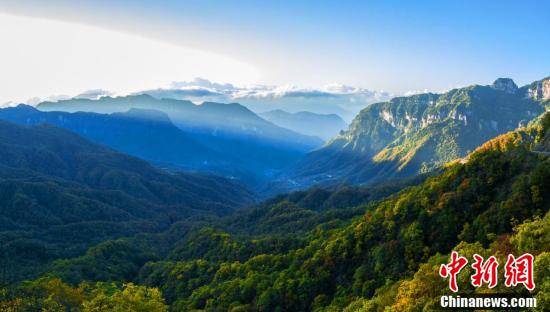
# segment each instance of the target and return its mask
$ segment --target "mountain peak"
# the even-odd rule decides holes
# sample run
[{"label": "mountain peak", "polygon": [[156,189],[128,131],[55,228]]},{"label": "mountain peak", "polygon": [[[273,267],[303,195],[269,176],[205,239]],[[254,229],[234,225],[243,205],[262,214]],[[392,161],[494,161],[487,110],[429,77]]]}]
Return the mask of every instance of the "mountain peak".
[{"label": "mountain peak", "polygon": [[39,111],[36,108],[30,105],[24,104],[19,104],[14,108],[19,111],[32,112]]},{"label": "mountain peak", "polygon": [[153,120],[158,122],[171,123],[171,121],[167,114],[161,111],[156,110],[152,109],[148,109],[130,108],[127,112],[117,113],[113,113],[114,116],[119,116],[145,120]]},{"label": "mountain peak", "polygon": [[494,81],[494,82],[491,87],[494,89],[502,91],[507,93],[514,94],[518,90],[518,86],[515,83],[511,78],[499,78]]}]

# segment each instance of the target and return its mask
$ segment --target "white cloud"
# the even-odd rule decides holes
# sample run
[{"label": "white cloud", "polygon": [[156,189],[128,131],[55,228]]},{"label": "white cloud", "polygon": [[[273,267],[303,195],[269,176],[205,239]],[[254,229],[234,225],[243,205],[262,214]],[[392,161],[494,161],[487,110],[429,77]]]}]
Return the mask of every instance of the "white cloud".
[{"label": "white cloud", "polygon": [[404,95],[405,96],[410,96],[414,95],[421,94],[429,93],[430,91],[428,89],[424,89],[422,90],[410,90],[405,92]]},{"label": "white cloud", "polygon": [[178,80],[189,79],[203,75],[215,80],[239,83],[255,83],[259,78],[259,71],[252,66],[224,56],[170,44],[141,37],[78,24],[35,18],[17,16],[0,13],[0,38],[2,45],[0,52],[0,85],[2,89],[0,96],[0,103],[11,101],[23,101],[31,97],[39,97],[44,98],[53,94],[78,94],[84,90],[93,89],[107,89],[121,94],[159,87]]},{"label": "white cloud", "polygon": [[102,89],[94,89],[92,90],[88,90],[81,93],[75,96],[74,98],[85,99],[92,99],[92,100],[107,96],[113,96],[117,95],[114,92]]}]

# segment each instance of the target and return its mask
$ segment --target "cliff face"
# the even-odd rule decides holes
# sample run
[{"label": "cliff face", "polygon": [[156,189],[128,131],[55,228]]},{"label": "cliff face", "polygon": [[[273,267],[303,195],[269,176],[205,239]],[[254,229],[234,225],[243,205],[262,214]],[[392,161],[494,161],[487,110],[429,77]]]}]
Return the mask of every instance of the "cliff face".
[{"label": "cliff face", "polygon": [[522,88],[522,91],[526,97],[530,98],[537,101],[546,101],[550,100],[550,76],[541,80],[533,82],[533,83]]},{"label": "cliff face", "polygon": [[492,86],[473,86],[452,90],[443,94],[424,94],[407,97],[395,98],[388,102],[371,105],[360,113],[352,123],[349,129],[335,140],[346,140],[345,146],[352,150],[369,153],[378,151],[385,146],[400,136],[424,129],[432,125],[442,123],[453,123],[465,127],[475,127],[480,133],[487,132],[499,132],[512,130],[543,112],[539,105],[517,96],[518,88],[512,80],[500,78]]},{"label": "cliff face", "polygon": [[293,179],[300,184],[331,182],[337,180],[344,180],[354,183],[362,183],[380,181],[390,178],[408,176],[433,170],[452,160],[463,157],[484,142],[492,138],[525,125],[545,111],[545,97],[550,96],[550,77],[520,88],[509,78],[499,78],[492,85],[484,86],[475,85],[450,91],[442,94],[428,93],[405,97],[398,97],[386,102],[372,104],[359,113],[346,131],[329,142],[324,148],[310,153],[306,159],[297,166]]}]

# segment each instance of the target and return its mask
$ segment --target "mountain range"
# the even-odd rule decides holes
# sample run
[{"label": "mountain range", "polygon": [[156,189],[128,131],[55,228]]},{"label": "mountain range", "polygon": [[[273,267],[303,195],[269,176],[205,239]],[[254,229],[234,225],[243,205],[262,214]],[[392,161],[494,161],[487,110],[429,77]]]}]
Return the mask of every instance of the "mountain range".
[{"label": "mountain range", "polygon": [[[41,103],[37,108],[25,105],[0,110],[0,310],[14,311],[238,311],[430,311],[438,308],[440,297],[447,294],[446,280],[439,277],[439,268],[454,250],[470,259],[476,254],[495,257],[503,264],[508,254],[533,254],[536,288],[529,292],[521,287],[471,287],[468,269],[458,275],[459,288],[465,295],[490,294],[536,297],[539,311],[549,310],[550,274],[547,269],[550,259],[550,125],[550,77],[519,88],[511,79],[501,78],[486,86],[473,85],[439,94],[430,93],[396,98],[366,106],[346,129],[321,146],[321,139],[298,133],[315,127],[295,124],[296,118],[320,125],[327,116],[273,112],[262,118],[240,104],[205,103],[199,106],[186,101],[160,99],[147,95],[71,100]],[[337,123],[337,118],[332,116],[314,135]],[[259,198],[284,191],[304,188],[258,202]]]},{"label": "mountain range", "polygon": [[204,167],[210,164],[214,165],[223,161],[223,156],[208,148],[188,134],[173,125],[167,115],[161,112],[148,110],[132,109],[124,113],[103,114],[82,112],[71,113],[63,112],[42,112],[33,107],[24,105],[0,110],[0,119],[24,125],[35,125],[46,124],[53,125],[73,131],[91,140],[111,147],[115,149],[141,158],[157,164],[170,164],[191,170],[191,169]]},{"label": "mountain range", "polygon": [[23,282],[0,302],[7,307],[22,306],[29,310],[52,306],[70,310],[92,307],[123,306],[119,301],[130,302],[139,307],[156,307],[153,311],[346,311],[438,311],[441,296],[449,294],[448,281],[439,276],[440,265],[448,261],[452,250],[471,260],[473,255],[494,256],[499,263],[505,263],[508,255],[530,254],[534,256],[533,271],[535,289],[528,291],[522,286],[507,287],[501,282],[495,288],[470,286],[472,270],[464,269],[457,275],[457,284],[463,297],[486,296],[534,297],[537,301],[537,311],[546,311],[550,306],[548,299],[550,275],[547,269],[550,258],[548,249],[550,222],[550,169],[548,144],[550,136],[550,114],[546,114],[524,127],[489,140],[460,161],[450,164],[438,174],[410,185],[395,185],[380,189],[372,186],[326,190],[316,188],[278,197],[259,205],[222,218],[187,220],[175,224],[167,231],[153,235],[146,233],[122,239],[110,240],[96,245],[80,256],[57,261],[39,278]]},{"label": "mountain range", "polygon": [[169,99],[158,99],[146,94],[121,97],[102,97],[97,100],[81,99],[74,99],[40,103],[35,107],[42,111],[89,112],[102,113],[125,112],[133,108],[138,109],[155,110],[165,112],[176,126],[198,132],[208,132],[218,135],[226,135],[245,136],[249,140],[259,139],[267,141],[272,140],[277,143],[307,150],[309,148],[319,146],[319,140],[313,137],[308,137],[277,126],[263,119],[242,105],[235,103],[226,104],[210,102],[206,102],[200,105],[196,105],[189,101]]},{"label": "mountain range", "polygon": [[290,188],[305,187],[315,184],[330,184],[346,182],[356,184],[369,183],[429,172],[469,153],[486,141],[498,135],[525,125],[547,109],[550,97],[550,77],[519,88],[511,79],[499,78],[490,86],[473,85],[468,87],[452,90],[442,94],[427,93],[404,97],[396,97],[389,101],[372,104],[361,111],[352,122],[347,130],[336,136],[322,148],[310,153],[280,179],[285,183],[290,183]]},{"label": "mountain range", "polygon": [[186,82],[173,82],[170,87],[137,92],[137,94],[148,94],[160,99],[164,98],[188,100],[198,103],[211,101],[218,102],[237,102],[246,106],[256,113],[262,113],[274,110],[282,110],[293,113],[304,111],[320,114],[337,114],[347,121],[351,120],[358,111],[369,104],[390,99],[392,94],[381,91],[372,91],[367,89],[338,84],[331,84],[316,88],[304,88],[296,86],[286,85],[280,86],[256,85],[240,87],[225,83],[216,83],[205,79],[197,78],[195,80]]},{"label": "mountain range", "polygon": [[[450,161],[462,157],[489,139],[525,124],[546,110],[550,96],[550,79],[546,78],[520,88],[510,79],[499,78],[490,86],[474,85],[440,94],[428,93],[394,98],[390,101],[371,104],[360,112],[345,131],[341,131],[345,124],[338,116],[316,114],[307,112],[289,113],[278,110],[257,115],[242,105],[206,102],[199,106],[188,101],[156,98],[149,95],[138,95],[123,97],[102,97],[97,100],[75,99],[39,103],[33,117],[20,113],[14,118],[0,110],[0,117],[23,124],[50,123],[73,130],[93,140],[153,162],[160,166],[208,172],[242,180],[256,188],[260,193],[271,194],[315,185],[360,184],[371,183],[432,172]],[[89,128],[78,116],[95,119],[95,127]],[[131,131],[111,131],[118,129],[130,129],[129,121],[143,124]],[[326,139],[335,134],[324,146],[313,134]],[[56,111],[77,112],[73,115]],[[68,122],[76,117],[78,121]]]},{"label": "mountain range", "polygon": [[160,100],[144,95],[114,98],[102,98],[98,100],[80,99],[40,103],[36,109],[25,105],[0,110],[0,119],[27,125],[48,123],[74,131],[96,142],[104,144],[123,152],[145,159],[165,168],[206,172],[239,179],[251,185],[264,181],[277,172],[296,161],[307,152],[321,145],[323,141],[317,137],[303,135],[275,125],[261,118],[241,105],[231,104],[205,103],[199,106],[187,101],[169,100]]},{"label": "mountain range", "polygon": [[259,114],[261,117],[279,126],[304,134],[312,136],[318,136],[324,140],[328,140],[336,135],[343,129],[347,128],[347,125],[344,120],[335,114],[318,114],[305,111],[291,113],[281,110],[275,110]]},{"label": "mountain range", "polygon": [[[200,77],[190,81],[173,82],[168,86],[161,88],[138,91],[129,95],[149,95],[159,99],[165,99],[186,100],[198,104],[206,102],[213,102],[230,103],[237,102],[247,107],[258,114],[274,110],[282,110],[293,113],[303,111],[307,111],[319,114],[337,114],[349,122],[359,110],[372,103],[387,100],[393,96],[389,93],[382,91],[373,91],[363,88],[339,84],[330,84],[316,88],[306,88],[289,85],[276,86],[270,85],[259,85],[237,86],[227,83],[216,83]],[[35,105],[41,102],[74,99],[84,99],[97,100],[103,97],[114,97],[115,93],[102,89],[91,89],[72,97],[67,95],[52,96],[45,99],[33,98],[26,102],[30,105]]]}]

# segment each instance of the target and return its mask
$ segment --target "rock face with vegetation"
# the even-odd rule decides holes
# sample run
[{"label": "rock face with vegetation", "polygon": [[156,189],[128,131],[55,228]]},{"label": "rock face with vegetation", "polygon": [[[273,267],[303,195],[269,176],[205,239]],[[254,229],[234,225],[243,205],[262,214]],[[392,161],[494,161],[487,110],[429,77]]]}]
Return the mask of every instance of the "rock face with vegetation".
[{"label": "rock face with vegetation", "polygon": [[325,147],[311,153],[286,176],[282,180],[291,177],[292,181],[298,185],[305,186],[317,183],[331,183],[342,180],[354,183],[364,183],[380,181],[390,178],[410,176],[416,174],[431,171],[457,158],[463,157],[486,141],[496,136],[526,124],[545,111],[546,100],[544,91],[550,82],[549,77],[519,89],[511,79],[500,78],[495,81],[493,85],[485,86],[474,85],[440,94],[427,93],[405,97],[398,97],[386,102],[374,104],[361,111],[345,132],[331,140]]},{"label": "rock face with vegetation", "polygon": [[506,93],[513,94],[514,94],[518,91],[518,87],[512,79],[508,78],[498,78],[493,84],[491,87],[496,90],[502,91]]},{"label": "rock face with vegetation", "polygon": [[537,81],[533,82],[533,83],[522,88],[520,92],[524,96],[532,99],[537,101],[541,101],[547,104],[550,99],[550,77]]}]

